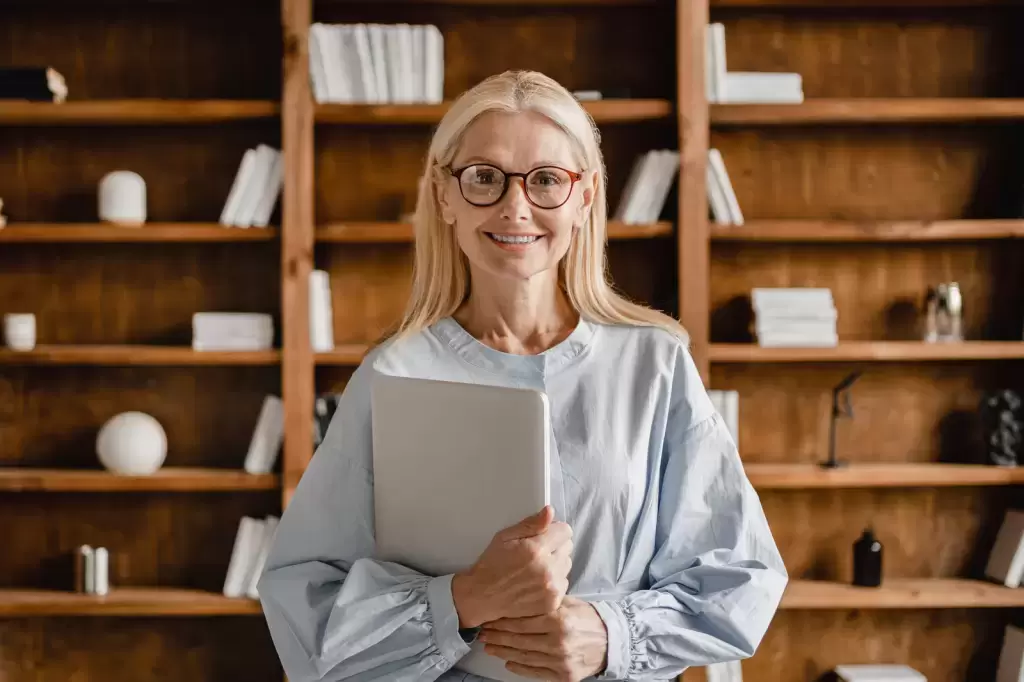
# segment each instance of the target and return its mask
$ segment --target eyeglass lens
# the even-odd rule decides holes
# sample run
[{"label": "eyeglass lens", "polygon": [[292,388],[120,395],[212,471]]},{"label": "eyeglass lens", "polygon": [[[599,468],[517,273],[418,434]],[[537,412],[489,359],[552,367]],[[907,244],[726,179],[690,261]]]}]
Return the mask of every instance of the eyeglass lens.
[{"label": "eyeglass lens", "polygon": [[[572,178],[565,170],[555,167],[543,167],[532,170],[526,177],[524,185],[528,198],[536,205],[543,208],[555,208],[565,203],[572,188]],[[484,206],[493,204],[501,200],[506,181],[505,173],[496,167],[486,165],[474,165],[465,169],[460,176],[460,186],[464,198],[473,205]]]}]

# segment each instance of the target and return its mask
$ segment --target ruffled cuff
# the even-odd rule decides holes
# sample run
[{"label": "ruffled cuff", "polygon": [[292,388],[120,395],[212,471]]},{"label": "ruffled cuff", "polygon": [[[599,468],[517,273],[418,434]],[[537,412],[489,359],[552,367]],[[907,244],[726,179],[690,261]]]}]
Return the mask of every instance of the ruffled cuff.
[{"label": "ruffled cuff", "polygon": [[452,575],[446,575],[430,579],[427,586],[427,598],[433,621],[433,628],[435,643],[441,654],[451,667],[470,652],[470,648],[459,629],[459,620],[451,590]]},{"label": "ruffled cuff", "polygon": [[632,634],[629,620],[620,603],[607,601],[596,601],[592,604],[604,622],[608,633],[607,663],[605,671],[593,678],[599,680],[622,680],[627,679],[631,662]]}]

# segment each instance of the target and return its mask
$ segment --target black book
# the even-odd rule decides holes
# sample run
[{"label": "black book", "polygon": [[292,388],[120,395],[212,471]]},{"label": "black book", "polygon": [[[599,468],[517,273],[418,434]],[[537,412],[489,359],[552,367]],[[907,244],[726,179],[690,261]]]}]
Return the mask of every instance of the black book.
[{"label": "black book", "polygon": [[63,76],[54,69],[45,67],[1,67],[0,72],[0,99],[14,100],[44,101],[58,103],[65,101],[67,94],[67,88]]}]

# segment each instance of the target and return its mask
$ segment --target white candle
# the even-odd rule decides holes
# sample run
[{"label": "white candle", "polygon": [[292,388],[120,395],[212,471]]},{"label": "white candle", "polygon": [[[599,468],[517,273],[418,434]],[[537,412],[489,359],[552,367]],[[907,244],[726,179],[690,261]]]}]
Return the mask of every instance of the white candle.
[{"label": "white candle", "polygon": [[5,314],[4,319],[4,337],[6,345],[13,350],[22,351],[28,351],[34,349],[36,342],[36,323],[34,314],[18,313],[20,314]]}]

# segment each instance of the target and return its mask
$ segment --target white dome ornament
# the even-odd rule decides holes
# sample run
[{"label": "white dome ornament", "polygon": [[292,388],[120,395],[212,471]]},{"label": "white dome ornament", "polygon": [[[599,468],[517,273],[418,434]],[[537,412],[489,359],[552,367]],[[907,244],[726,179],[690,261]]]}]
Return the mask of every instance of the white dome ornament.
[{"label": "white dome ornament", "polygon": [[150,415],[140,412],[129,411],[116,415],[105,423],[98,433],[96,444],[97,455],[102,465],[113,473],[124,475],[149,475],[155,473],[162,465],[167,455],[167,440],[165,431],[158,421]]},{"label": "white dome ornament", "polygon": [[144,224],[147,218],[147,206],[146,183],[139,174],[129,171],[114,171],[104,176],[99,185],[98,198],[98,212],[100,220],[124,226],[138,227]]}]

